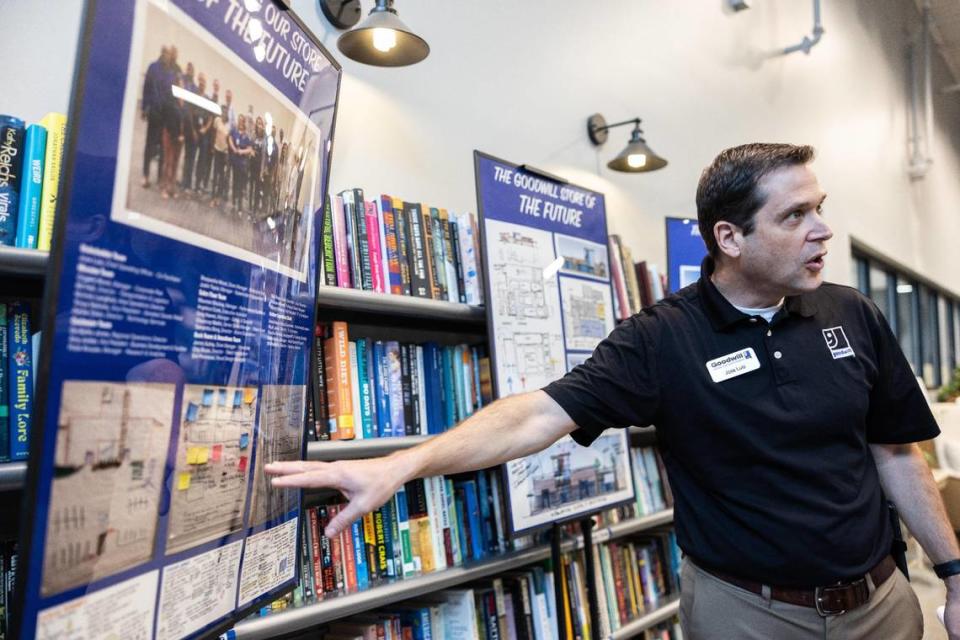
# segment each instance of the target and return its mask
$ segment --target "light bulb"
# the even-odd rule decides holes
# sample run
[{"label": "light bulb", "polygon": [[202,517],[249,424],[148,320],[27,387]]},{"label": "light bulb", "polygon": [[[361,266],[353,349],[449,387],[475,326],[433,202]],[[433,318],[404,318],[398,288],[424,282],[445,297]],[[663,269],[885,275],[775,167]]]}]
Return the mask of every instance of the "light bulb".
[{"label": "light bulb", "polygon": [[385,53],[389,51],[396,46],[396,33],[394,29],[380,28],[373,28],[373,46],[378,50]]},{"label": "light bulb", "polygon": [[646,154],[629,154],[627,157],[627,164],[632,168],[638,168],[643,167],[646,163]]}]

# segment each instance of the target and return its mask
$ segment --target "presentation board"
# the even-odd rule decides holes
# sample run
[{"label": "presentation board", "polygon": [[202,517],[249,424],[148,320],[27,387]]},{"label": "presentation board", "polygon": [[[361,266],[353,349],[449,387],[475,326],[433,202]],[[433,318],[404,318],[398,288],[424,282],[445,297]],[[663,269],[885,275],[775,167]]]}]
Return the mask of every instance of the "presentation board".
[{"label": "presentation board", "polygon": [[[610,263],[603,195],[475,151],[475,165],[493,381],[496,398],[540,389],[587,359],[596,345],[614,329]],[[602,435],[589,447],[582,447],[567,436],[543,451],[504,465],[511,534],[519,534],[558,522],[577,518],[634,499],[626,430],[613,430]]]},{"label": "presentation board", "polygon": [[214,636],[254,609],[295,587],[302,492],[272,488],[263,470],[267,462],[303,458],[308,358],[315,317],[318,240],[328,177],[341,69],[294,14],[269,0],[238,2],[184,0],[88,1],[86,6],[50,268],[45,291],[43,332],[26,499],[18,609],[20,638],[105,638],[170,639]]},{"label": "presentation board", "polygon": [[707,250],[700,233],[697,219],[667,217],[665,222],[668,270],[667,274],[668,284],[668,293],[672,293],[697,281],[700,276],[702,261],[707,254]]}]

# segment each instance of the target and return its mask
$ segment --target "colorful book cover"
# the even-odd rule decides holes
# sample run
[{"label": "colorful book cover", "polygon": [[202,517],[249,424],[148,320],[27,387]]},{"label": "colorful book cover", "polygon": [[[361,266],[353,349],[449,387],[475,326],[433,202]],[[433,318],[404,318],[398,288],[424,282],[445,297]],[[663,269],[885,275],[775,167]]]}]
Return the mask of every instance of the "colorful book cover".
[{"label": "colorful book cover", "polygon": [[322,253],[323,283],[328,286],[337,286],[337,268],[334,244],[333,212],[332,209],[331,197],[328,195],[326,199],[323,213],[321,237],[322,243]]},{"label": "colorful book cover", "polygon": [[387,376],[390,404],[390,420],[393,436],[406,436],[406,425],[404,415],[404,406],[400,344],[396,341],[387,341],[385,345]]},{"label": "colorful book cover", "polygon": [[361,518],[364,538],[364,547],[366,552],[367,568],[369,573],[370,581],[374,582],[380,579],[379,565],[377,557],[377,550],[375,521],[373,512],[368,512]]},{"label": "colorful book cover", "polygon": [[[345,529],[331,540],[331,551],[336,591],[345,591],[347,584],[346,569],[347,561],[344,556],[351,554],[344,554]],[[339,512],[342,506],[335,504],[327,505],[327,510],[328,518],[332,520]]]},{"label": "colorful book cover", "polygon": [[437,209],[422,205],[423,225],[426,243],[426,251],[430,285],[432,289],[432,298],[439,300],[447,300],[446,291],[445,272],[443,265],[442,231],[439,225],[439,214]]},{"label": "colorful book cover", "polygon": [[457,284],[457,302],[466,303],[466,293],[460,243],[460,233],[459,226],[455,217],[451,217],[449,222],[456,280]]},{"label": "colorful book cover", "polygon": [[404,204],[404,213],[408,227],[408,236],[410,247],[410,274],[412,295],[423,298],[433,298],[433,293],[429,268],[428,249],[426,234],[424,227],[421,209],[419,203],[408,202]]},{"label": "colorful book cover", "polygon": [[318,530],[320,538],[320,561],[323,584],[323,591],[331,593],[336,591],[336,586],[335,573],[333,565],[333,546],[331,541],[324,532],[330,520],[330,514],[326,505],[322,505],[316,508],[318,521]]},{"label": "colorful book cover", "polygon": [[311,581],[314,586],[315,592],[318,597],[322,595],[323,589],[322,562],[322,554],[320,544],[320,530],[316,508],[306,508],[309,524],[308,531],[310,543],[311,561],[310,565],[311,569]]},{"label": "colorful book cover", "polygon": [[388,196],[382,195],[377,201],[378,213],[382,221],[383,242],[380,248],[385,249],[384,256],[386,263],[387,285],[390,293],[398,295],[404,294],[399,257],[396,220],[392,205],[392,199]]},{"label": "colorful book cover", "polygon": [[372,354],[371,361],[373,376],[373,389],[376,412],[376,437],[388,437],[392,436],[389,389],[389,378],[386,363],[386,353],[384,343],[378,340],[372,344]]},{"label": "colorful book cover", "polygon": [[444,570],[448,567],[447,559],[443,515],[444,502],[441,491],[442,477],[429,477],[424,479],[424,485],[426,493],[431,539],[433,554],[434,570]]},{"label": "colorful book cover", "polygon": [[0,302],[0,462],[9,461],[10,446],[9,397],[9,372],[7,304]]},{"label": "colorful book cover", "polygon": [[389,270],[389,264],[386,233],[382,208],[382,198],[376,198],[372,201],[374,212],[380,261],[378,270],[381,275],[382,288],[377,290],[383,293],[390,293]]},{"label": "colorful book cover", "polygon": [[362,189],[353,189],[354,197],[354,209],[356,238],[355,243],[359,253],[360,263],[360,274],[361,286],[357,287],[369,291],[374,290],[372,282],[371,259],[367,226],[366,207]]},{"label": "colorful book cover", "polygon": [[423,424],[421,412],[422,397],[421,392],[421,371],[417,365],[417,359],[418,345],[411,344],[407,346],[407,356],[409,368],[410,384],[410,414],[413,425],[412,431],[412,435],[421,435],[427,433],[426,425]]},{"label": "colorful book cover", "polygon": [[429,572],[433,570],[433,552],[428,515],[427,500],[423,478],[406,483],[405,488],[410,536],[411,554],[416,572]]},{"label": "colorful book cover", "polygon": [[463,557],[461,549],[458,516],[455,503],[455,495],[452,478],[441,477],[440,481],[443,483],[443,494],[446,501],[446,506],[447,520],[449,524],[449,535],[451,552],[448,560],[448,564],[455,565],[460,565],[463,561]]},{"label": "colorful book cover", "polygon": [[476,480],[467,480],[462,483],[465,501],[465,511],[469,520],[468,529],[470,533],[470,545],[473,551],[473,560],[481,560],[485,554],[486,546],[484,539],[484,530],[480,508],[480,501],[478,497],[478,489]]},{"label": "colorful book cover", "polygon": [[383,260],[381,246],[381,226],[378,219],[376,205],[373,201],[364,201],[365,215],[365,222],[368,244],[371,290],[385,294],[386,290],[384,282]]},{"label": "colorful book cover", "polygon": [[[314,408],[315,435],[317,440],[330,440],[331,426],[329,420],[328,402],[324,348],[325,338],[323,325],[317,325],[315,329],[314,350],[313,354],[314,360],[311,379]],[[335,431],[335,424],[332,429]]]},{"label": "colorful book cover", "polygon": [[362,338],[356,341],[356,349],[357,369],[359,385],[359,396],[363,438],[377,437],[375,420],[374,395],[371,388],[370,365],[370,351],[368,339]]},{"label": "colorful book cover", "polygon": [[412,360],[412,369],[416,372],[417,382],[417,404],[416,404],[418,419],[418,434],[423,435],[429,433],[429,426],[427,414],[427,397],[424,360],[424,351],[422,345],[414,345],[411,350]]},{"label": "colorful book cover", "polygon": [[361,377],[358,367],[356,341],[350,341],[348,347],[351,384],[351,392],[352,410],[354,429],[354,436],[357,440],[365,438],[365,434],[363,426],[363,411],[360,391]]},{"label": "colorful book cover", "polygon": [[408,500],[405,486],[401,486],[393,499],[402,556],[402,572],[404,576],[412,575],[416,572],[416,568],[412,551],[409,519],[408,512]]},{"label": "colorful book cover", "polygon": [[329,336],[324,344],[326,382],[328,387],[328,408],[331,440],[353,439],[355,435],[352,400],[352,385],[347,327],[345,322],[338,321],[332,323]]},{"label": "colorful book cover", "polygon": [[[380,509],[383,533],[384,559],[385,576],[392,578],[397,576],[396,567],[393,529],[395,525],[395,517],[393,511],[393,504],[392,500],[388,500]],[[378,546],[379,544],[379,532],[378,530]]]},{"label": "colorful book cover", "polygon": [[304,518],[300,520],[302,524],[300,564],[300,584],[303,590],[303,600],[308,603],[314,599],[313,581],[312,577],[313,573],[310,549],[310,525],[309,518]]},{"label": "colorful book cover", "polygon": [[45,159],[47,135],[46,129],[38,124],[31,124],[26,130],[20,195],[17,219],[16,246],[22,248],[37,248],[42,195],[44,164]]},{"label": "colorful book cover", "polygon": [[344,226],[346,234],[346,246],[350,277],[350,288],[362,289],[362,273],[360,265],[359,247],[357,239],[356,214],[356,206],[352,189],[341,192],[340,196],[343,200]]},{"label": "colorful book cover", "polygon": [[356,578],[356,585],[358,590],[364,590],[369,586],[370,578],[366,547],[362,519],[353,522],[350,527],[353,546],[353,551],[354,567]]},{"label": "colorful book cover", "polygon": [[67,120],[65,114],[55,113],[49,113],[41,119],[40,123],[47,131],[40,218],[38,238],[38,250],[50,251],[57,205],[60,174],[65,143]]},{"label": "colorful book cover", "polygon": [[411,387],[409,345],[400,343],[399,347],[401,368],[401,384],[403,407],[403,420],[405,427],[404,435],[408,436],[417,435],[416,430],[416,426],[413,419],[413,411]]},{"label": "colorful book cover", "polygon": [[332,223],[336,277],[337,287],[352,288],[350,273],[350,258],[348,250],[346,216],[345,207],[342,196],[338,195],[333,199]]},{"label": "colorful book cover", "polygon": [[16,239],[16,227],[18,220],[20,190],[24,152],[25,122],[19,118],[7,115],[0,115],[0,245],[14,246]]},{"label": "colorful book cover", "polygon": [[449,215],[447,209],[438,209],[439,221],[442,235],[443,253],[443,267],[445,271],[445,281],[447,293],[447,300],[453,302],[460,302],[460,294],[457,281],[454,247],[451,231]]},{"label": "colorful book cover", "polygon": [[9,454],[11,460],[26,460],[28,456],[33,393],[32,377],[33,373],[29,305],[21,300],[8,305],[8,345],[9,405],[10,416],[9,421],[10,449]]},{"label": "colorful book cover", "polygon": [[380,579],[384,579],[389,576],[387,557],[387,536],[386,536],[383,506],[372,513],[375,548],[375,556],[377,572]]},{"label": "colorful book cover", "polygon": [[397,198],[392,198],[392,205],[395,224],[397,243],[398,259],[401,276],[402,290],[403,295],[412,295],[412,272],[411,262],[413,254],[410,238],[410,226],[407,219],[406,206],[404,202]]}]

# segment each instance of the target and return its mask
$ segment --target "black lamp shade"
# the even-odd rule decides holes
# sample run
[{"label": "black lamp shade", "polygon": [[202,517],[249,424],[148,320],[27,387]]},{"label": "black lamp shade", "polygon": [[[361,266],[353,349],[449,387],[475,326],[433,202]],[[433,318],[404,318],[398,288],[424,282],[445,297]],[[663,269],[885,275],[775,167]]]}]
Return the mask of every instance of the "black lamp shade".
[{"label": "black lamp shade", "polygon": [[355,28],[341,35],[337,44],[340,51],[353,60],[369,65],[390,67],[411,65],[419,62],[426,58],[430,50],[426,41],[412,32],[392,10],[379,10],[375,8],[368,17]]},{"label": "black lamp shade", "polygon": [[633,132],[629,143],[616,157],[607,164],[608,168],[615,171],[635,173],[653,171],[664,167],[668,164],[667,160],[659,156],[648,147],[638,127]]}]

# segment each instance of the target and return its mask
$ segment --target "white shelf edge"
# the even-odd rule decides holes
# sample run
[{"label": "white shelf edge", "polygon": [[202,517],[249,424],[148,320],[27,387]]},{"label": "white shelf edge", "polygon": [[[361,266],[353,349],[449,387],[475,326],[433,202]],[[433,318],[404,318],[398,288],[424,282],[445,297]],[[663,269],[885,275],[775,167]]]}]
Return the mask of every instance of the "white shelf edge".
[{"label": "white shelf edge", "polygon": [[625,640],[635,636],[658,623],[669,619],[678,614],[679,610],[679,596],[668,596],[666,603],[636,619],[624,625],[609,635],[607,640]]},{"label": "white shelf edge", "polygon": [[27,467],[27,462],[14,462],[0,463],[0,491],[12,491],[20,489],[25,486]]}]

